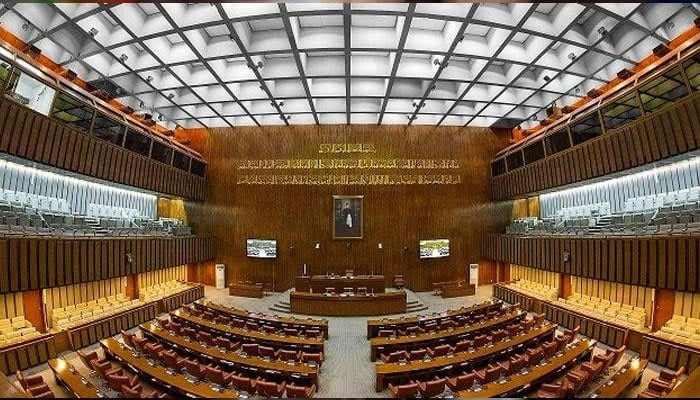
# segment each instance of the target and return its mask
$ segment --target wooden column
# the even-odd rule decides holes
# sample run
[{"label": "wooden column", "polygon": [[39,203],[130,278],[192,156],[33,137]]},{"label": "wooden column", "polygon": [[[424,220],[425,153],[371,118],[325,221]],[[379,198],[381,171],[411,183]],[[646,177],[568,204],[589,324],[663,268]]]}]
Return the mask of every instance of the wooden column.
[{"label": "wooden column", "polygon": [[675,293],[673,290],[661,289],[655,289],[654,300],[654,308],[652,316],[652,331],[658,331],[666,322],[672,318],[674,312],[675,302]]},{"label": "wooden column", "polygon": [[565,299],[569,297],[573,293],[571,282],[571,276],[568,274],[560,273],[559,292],[559,297]]},{"label": "wooden column", "polygon": [[32,290],[30,291],[23,291],[22,296],[24,315],[25,319],[31,323],[39,332],[46,332],[47,328],[46,323],[47,319],[45,313],[45,308],[42,299],[42,290]]}]

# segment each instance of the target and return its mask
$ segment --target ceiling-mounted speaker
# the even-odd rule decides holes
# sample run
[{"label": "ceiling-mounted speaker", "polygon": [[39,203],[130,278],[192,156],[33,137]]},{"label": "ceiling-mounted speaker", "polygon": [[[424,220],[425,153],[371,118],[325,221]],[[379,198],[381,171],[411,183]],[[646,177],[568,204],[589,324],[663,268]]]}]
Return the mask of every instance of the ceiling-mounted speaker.
[{"label": "ceiling-mounted speaker", "polygon": [[634,74],[633,72],[626,68],[623,68],[617,73],[617,77],[622,80],[625,80],[633,76]]},{"label": "ceiling-mounted speaker", "polygon": [[591,98],[596,98],[598,97],[603,93],[597,89],[592,89],[587,92],[587,96]]},{"label": "ceiling-mounted speaker", "polygon": [[555,105],[552,105],[546,109],[546,114],[548,118],[557,118],[561,116],[561,109]]},{"label": "ceiling-mounted speaker", "polygon": [[670,48],[664,44],[663,43],[656,46],[653,50],[653,54],[658,57],[662,57],[670,52]]},{"label": "ceiling-mounted speaker", "polygon": [[30,57],[35,59],[38,58],[42,51],[37,47],[33,45],[29,45],[25,50],[25,53],[30,56]]},{"label": "ceiling-mounted speaker", "polygon": [[76,72],[70,69],[64,69],[66,70],[62,71],[61,76],[70,81],[71,81],[78,77],[77,76]]}]

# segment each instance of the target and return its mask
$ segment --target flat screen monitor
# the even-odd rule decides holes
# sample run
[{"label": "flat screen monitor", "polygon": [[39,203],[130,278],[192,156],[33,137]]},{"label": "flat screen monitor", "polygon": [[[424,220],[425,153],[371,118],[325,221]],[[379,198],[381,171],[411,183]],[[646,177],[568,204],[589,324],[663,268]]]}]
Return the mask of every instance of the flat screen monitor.
[{"label": "flat screen monitor", "polygon": [[429,240],[420,240],[419,244],[420,256],[421,259],[439,258],[448,257],[450,253],[449,239],[431,239]]},{"label": "flat screen monitor", "polygon": [[247,249],[247,257],[256,258],[276,258],[277,252],[276,240],[260,239],[246,239]]}]

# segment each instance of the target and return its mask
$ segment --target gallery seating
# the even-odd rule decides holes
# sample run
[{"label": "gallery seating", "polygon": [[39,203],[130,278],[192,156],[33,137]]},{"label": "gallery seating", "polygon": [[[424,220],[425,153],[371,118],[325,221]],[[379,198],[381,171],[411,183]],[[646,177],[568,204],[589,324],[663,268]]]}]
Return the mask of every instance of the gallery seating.
[{"label": "gallery seating", "polygon": [[70,305],[63,307],[55,308],[50,311],[52,327],[56,330],[62,330],[91,321],[98,320],[107,316],[136,307],[143,303],[138,299],[131,299],[127,297],[122,293],[117,294],[80,303]]},{"label": "gallery seating", "polygon": [[508,289],[512,289],[535,298],[543,300],[553,301],[557,300],[559,290],[555,287],[547,286],[547,285],[522,279],[519,279],[507,285]]},{"label": "gallery seating", "polygon": [[24,316],[17,316],[12,318],[0,319],[0,346],[6,346],[25,341],[30,340],[41,335],[31,323],[24,318]]},{"label": "gallery seating", "polygon": [[644,308],[600,298],[593,296],[583,295],[579,293],[573,293],[569,298],[556,300],[555,303],[561,307],[570,309],[588,315],[595,315],[596,317],[606,321],[631,328],[638,329],[644,328],[646,324],[646,312]]},{"label": "gallery seating", "polygon": [[175,280],[159,283],[155,285],[139,289],[139,299],[143,302],[148,302],[158,300],[163,298],[183,291],[191,288],[191,286],[181,281]]},{"label": "gallery seating", "polygon": [[655,335],[671,341],[690,345],[700,347],[700,319],[678,315],[673,315],[673,317],[662,326],[660,330],[654,332]]},{"label": "gallery seating", "polygon": [[540,219],[535,217],[517,219],[506,228],[506,233],[517,235],[554,235],[575,234],[598,235],[644,235],[700,232],[700,186],[692,188],[640,197],[628,198],[625,202],[622,209],[613,213],[609,203],[604,202],[559,209],[554,216]]},{"label": "gallery seating", "polygon": [[169,218],[162,218],[154,219],[144,216],[136,209],[119,207],[90,203],[85,214],[74,213],[65,199],[36,195],[29,193],[11,191],[0,189],[0,234],[6,235],[43,236],[160,236],[192,235],[191,228],[183,224],[180,220]]}]

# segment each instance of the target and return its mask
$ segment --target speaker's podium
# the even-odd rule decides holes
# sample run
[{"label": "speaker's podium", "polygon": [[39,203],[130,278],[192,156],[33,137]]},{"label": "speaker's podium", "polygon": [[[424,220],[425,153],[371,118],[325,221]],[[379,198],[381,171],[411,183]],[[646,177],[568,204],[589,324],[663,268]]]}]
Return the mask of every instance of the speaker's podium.
[{"label": "speaker's podium", "polygon": [[298,276],[295,282],[295,291],[290,294],[290,308],[293,313],[330,316],[370,316],[402,313],[406,312],[406,293],[402,291],[385,292],[385,277],[381,275],[340,275],[328,274],[326,275]]}]

